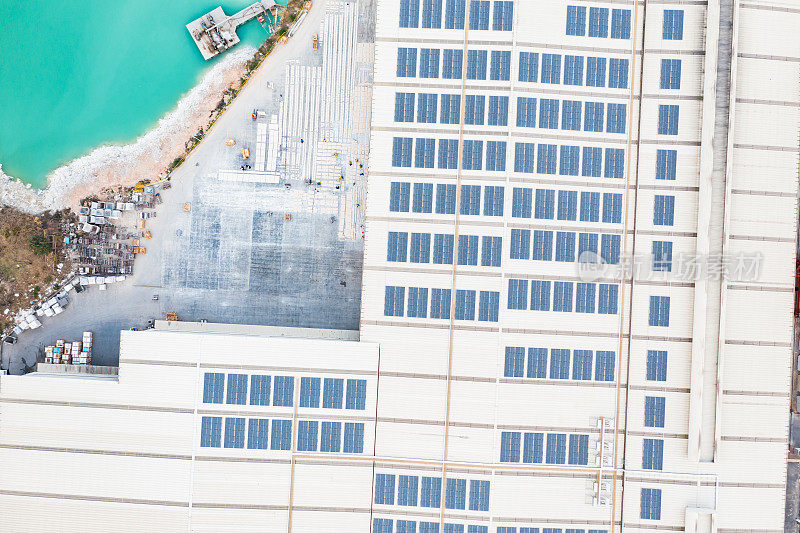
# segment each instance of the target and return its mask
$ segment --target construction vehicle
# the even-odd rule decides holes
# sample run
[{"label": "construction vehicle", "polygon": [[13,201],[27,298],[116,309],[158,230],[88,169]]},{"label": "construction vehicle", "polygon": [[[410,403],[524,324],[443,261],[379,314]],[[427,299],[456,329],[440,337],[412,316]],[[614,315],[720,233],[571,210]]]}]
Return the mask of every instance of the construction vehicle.
[{"label": "construction vehicle", "polygon": [[312,37],[312,46],[314,51],[318,51],[319,42],[319,38],[317,33],[314,33]]}]

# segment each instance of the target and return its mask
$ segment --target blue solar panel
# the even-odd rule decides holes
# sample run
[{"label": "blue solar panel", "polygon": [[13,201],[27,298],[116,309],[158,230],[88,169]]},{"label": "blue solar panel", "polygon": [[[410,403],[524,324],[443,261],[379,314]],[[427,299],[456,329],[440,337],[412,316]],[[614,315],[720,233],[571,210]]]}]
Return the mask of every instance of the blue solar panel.
[{"label": "blue solar panel", "polygon": [[204,374],[204,380],[203,403],[222,403],[223,399],[225,373],[207,373]]},{"label": "blue solar panel", "polygon": [[451,293],[451,289],[441,289],[433,288],[431,291],[431,305],[430,303],[431,310],[430,314],[431,318],[440,319],[450,319]]},{"label": "blue solar panel", "polygon": [[509,100],[508,96],[501,96],[493,95],[489,97],[488,114],[488,125],[493,126],[508,126],[508,106]]},{"label": "blue solar panel", "polygon": [[488,54],[486,50],[468,50],[467,55],[467,59],[466,78],[474,80],[486,80],[487,62]]},{"label": "blue solar panel", "polygon": [[318,447],[318,435],[319,423],[315,421],[300,420],[298,423],[297,446],[297,451],[317,451]]},{"label": "blue solar panel", "polygon": [[589,12],[588,37],[597,37],[604,38],[608,37],[608,28],[609,10],[608,8],[590,7]]},{"label": "blue solar panel", "polygon": [[442,22],[442,0],[423,0],[421,13],[422,17],[422,28],[441,28]]},{"label": "blue solar panel", "polygon": [[566,34],[572,36],[583,36],[586,32],[586,7],[582,6],[567,6],[566,23]]},{"label": "blue solar panel", "polygon": [[531,230],[527,229],[521,229],[513,228],[511,229],[510,254],[510,259],[530,259],[530,248]]},{"label": "blue solar panel", "polygon": [[494,12],[492,24],[492,29],[496,31],[511,31],[513,23],[513,1],[509,0],[494,0]]},{"label": "blue solar panel", "polygon": [[269,419],[250,418],[248,422],[248,432],[247,449],[268,449],[269,425]]},{"label": "blue solar panel", "polygon": [[446,479],[445,504],[445,509],[466,509],[466,499],[467,487],[465,479],[451,478]]},{"label": "blue solar panel", "polygon": [[419,56],[419,78],[439,78],[439,71],[440,49],[421,48]]},{"label": "blue solar panel", "polygon": [[[486,171],[496,171],[500,172],[505,171],[506,165],[506,141],[486,141]],[[502,216],[502,202],[501,205],[500,212],[498,216]],[[502,200],[502,187],[498,187],[501,191],[501,202]],[[487,191],[490,187],[486,187]]]},{"label": "blue solar panel", "polygon": [[389,232],[388,236],[387,251],[387,261],[392,262],[405,262],[407,257],[408,237],[408,232]]},{"label": "blue solar panel", "polygon": [[344,423],[344,429],[343,452],[346,453],[363,453],[364,427],[364,423]]},{"label": "blue solar panel", "polygon": [[430,258],[431,238],[430,233],[411,233],[410,253],[409,260],[413,263],[430,263]]},{"label": "blue solar panel", "polygon": [[404,506],[417,506],[418,502],[419,482],[418,476],[398,475],[397,504]]},{"label": "blue solar panel", "polygon": [[442,78],[447,79],[462,79],[463,59],[463,51],[456,49],[444,49],[442,55]]},{"label": "blue solar panel", "polygon": [[587,60],[586,83],[587,86],[596,87],[605,87],[606,83],[606,69],[607,59],[603,57],[588,57]]},{"label": "blue solar panel", "polygon": [[343,404],[343,396],[344,380],[340,378],[324,378],[323,398],[322,407],[325,408],[341,409]]},{"label": "blue solar panel", "polygon": [[584,60],[583,56],[564,55],[564,72],[563,83],[566,85],[570,85],[579,86],[583,84],[583,74]]},{"label": "blue solar panel", "polygon": [[491,60],[490,79],[498,81],[508,81],[510,78],[511,51],[492,50],[491,53]]},{"label": "blue solar panel", "polygon": [[245,405],[247,402],[248,376],[245,374],[228,374],[226,404],[232,404]]},{"label": "blue solar panel", "polygon": [[631,35],[631,10],[625,9],[612,9],[610,37],[616,39],[630,39]]},{"label": "blue solar panel", "polygon": [[365,379],[348,379],[347,383],[345,409],[363,410],[367,407],[365,405],[366,399],[366,392],[367,384]]},{"label": "blue solar panel", "polygon": [[444,25],[445,29],[464,29],[466,8],[466,0],[446,0],[445,7],[445,14]]},{"label": "blue solar panel", "polygon": [[400,9],[399,28],[415,28],[419,26],[419,14],[420,0],[400,0]]},{"label": "blue solar panel", "polygon": [[417,122],[424,123],[436,123],[437,117],[438,94],[428,93],[421,93],[418,95],[417,116]]},{"label": "blue solar panel", "polygon": [[413,287],[408,287],[408,297],[407,316],[417,318],[427,318],[427,310],[428,290],[427,288]]},{"label": "blue solar panel", "polygon": [[398,48],[397,63],[397,68],[396,73],[397,77],[416,77],[417,69],[417,48],[406,48],[402,47]]},{"label": "blue solar panel", "polygon": [[490,4],[489,0],[471,0],[469,14],[469,30],[489,30],[489,22]]},{"label": "blue solar panel", "polygon": [[272,427],[270,439],[270,450],[291,450],[292,430],[292,420],[284,420],[276,419],[272,421]]},{"label": "blue solar panel", "polygon": [[[458,159],[458,145],[459,141],[456,139],[439,139],[439,147],[438,168],[443,169],[457,169]],[[437,184],[437,193],[440,186]],[[454,206],[455,199],[453,199],[453,204]],[[437,203],[438,201],[438,193],[437,195]]]},{"label": "blue solar panel", "polygon": [[460,121],[460,95],[441,94],[440,114],[439,121],[444,124],[458,124]]},{"label": "blue solar panel", "polygon": [[203,416],[201,420],[201,436],[200,447],[221,447],[222,423],[222,417],[213,417]]},{"label": "blue solar panel", "polygon": [[479,291],[478,316],[478,321],[491,322],[497,322],[499,319],[499,303],[500,293],[495,291]]},{"label": "blue solar panel", "polygon": [[539,53],[533,52],[520,52],[519,58],[518,75],[518,81],[525,82],[538,82]]},{"label": "blue solar panel", "polygon": [[605,105],[601,102],[590,102],[585,102],[584,131],[595,132],[602,132],[604,124],[604,113]]},{"label": "blue solar panel", "polygon": [[300,396],[300,407],[307,407],[318,408],[320,403],[321,383],[321,378],[313,377],[301,377]]},{"label": "blue solar panel", "polygon": [[394,505],[395,497],[395,475],[391,474],[375,474],[374,493],[374,503],[386,505]]},{"label": "blue solar panel", "polygon": [[284,406],[291,407],[293,404],[294,378],[290,376],[275,376],[274,380],[275,384],[273,406]]},{"label": "blue solar panel", "polygon": [[271,381],[271,376],[267,375],[251,375],[250,396],[250,405],[270,405]]},{"label": "blue solar panel", "polygon": [[628,89],[628,65],[629,59],[610,58],[609,63],[609,88],[619,88]]},{"label": "blue solar panel", "polygon": [[596,353],[595,380],[598,381],[614,381],[615,377],[615,352],[611,351],[602,351],[598,350]]},{"label": "blue solar panel", "polygon": [[[565,282],[555,281],[553,284],[553,311],[560,312],[573,312],[573,296],[574,284],[571,282]],[[574,232],[570,234],[574,236]]]},{"label": "blue solar panel", "polygon": [[537,166],[536,169],[537,173],[544,174],[556,174],[557,154],[557,145],[543,144],[538,144]]},{"label": "blue solar panel", "polygon": [[501,266],[502,254],[502,237],[496,236],[483,236],[482,239],[481,266],[488,266],[497,267]]},{"label": "blue solar panel", "polygon": [[457,320],[475,320],[476,291],[459,289],[460,290],[456,290],[455,307],[455,311],[454,318]]},{"label": "blue solar panel", "polygon": [[224,448],[243,448],[245,440],[245,428],[246,418],[225,418]]},{"label": "blue solar panel", "polygon": [[666,40],[682,40],[683,36],[683,32],[684,10],[664,10],[663,19],[663,27],[662,38]]}]

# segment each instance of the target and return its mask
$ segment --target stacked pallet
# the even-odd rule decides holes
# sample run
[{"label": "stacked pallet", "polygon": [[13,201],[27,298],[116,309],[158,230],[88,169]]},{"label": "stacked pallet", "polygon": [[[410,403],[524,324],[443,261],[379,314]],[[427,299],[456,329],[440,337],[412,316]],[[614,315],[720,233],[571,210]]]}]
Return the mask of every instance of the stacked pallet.
[{"label": "stacked pallet", "polygon": [[73,362],[73,364],[91,364],[92,354],[92,331],[87,331],[83,333],[82,348],[79,353],[77,362]]},{"label": "stacked pallet", "polygon": [[84,365],[91,364],[92,356],[92,343],[93,337],[91,331],[85,331],[83,335],[82,341],[75,341],[69,342],[59,338],[54,345],[45,346],[45,351],[44,362],[52,364],[61,364]]}]

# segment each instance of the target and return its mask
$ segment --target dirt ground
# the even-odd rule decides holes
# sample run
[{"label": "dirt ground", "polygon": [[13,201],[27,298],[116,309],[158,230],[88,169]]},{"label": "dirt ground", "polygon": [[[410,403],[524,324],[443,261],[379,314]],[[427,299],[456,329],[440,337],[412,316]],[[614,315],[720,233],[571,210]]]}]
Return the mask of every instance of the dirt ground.
[{"label": "dirt ground", "polygon": [[[54,282],[64,273],[69,271],[69,262],[64,256],[62,227],[70,221],[66,212],[47,213],[36,216],[25,214],[10,208],[0,208],[0,331],[7,333],[12,325],[13,316],[21,308],[29,306],[36,300],[50,291]],[[56,267],[60,263],[64,263],[60,270]]]}]

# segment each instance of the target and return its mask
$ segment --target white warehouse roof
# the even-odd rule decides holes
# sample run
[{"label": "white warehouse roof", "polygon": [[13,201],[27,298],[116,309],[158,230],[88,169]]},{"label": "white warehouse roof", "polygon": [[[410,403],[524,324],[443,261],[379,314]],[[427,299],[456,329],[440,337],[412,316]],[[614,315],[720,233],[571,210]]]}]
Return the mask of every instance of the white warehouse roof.
[{"label": "white warehouse roof", "polygon": [[[783,531],[793,324],[800,117],[800,11],[793,1],[718,2],[378,0],[360,342],[268,336],[256,329],[122,332],[119,379],[41,375],[0,377],[0,464],[0,498],[8,531],[338,531],[446,533],[568,533],[628,531]],[[600,256],[602,266],[587,273],[583,259]]]}]

